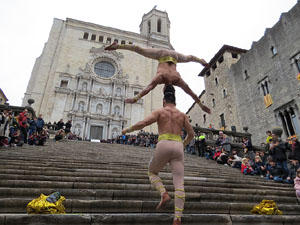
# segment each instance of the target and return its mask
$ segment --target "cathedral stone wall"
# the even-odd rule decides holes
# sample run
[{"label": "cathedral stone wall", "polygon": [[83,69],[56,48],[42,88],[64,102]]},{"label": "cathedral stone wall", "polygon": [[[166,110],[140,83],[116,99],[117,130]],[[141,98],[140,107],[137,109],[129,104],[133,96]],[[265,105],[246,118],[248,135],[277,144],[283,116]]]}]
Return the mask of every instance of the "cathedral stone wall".
[{"label": "cathedral stone wall", "polygon": [[[38,113],[42,113],[45,121],[72,120],[73,126],[72,131],[83,138],[102,139],[113,138],[120,134],[122,129],[143,119],[155,109],[162,107],[162,85],[158,86],[146,96],[135,104],[125,104],[125,98],[131,98],[148,85],[156,73],[158,62],[127,50],[105,51],[104,47],[115,41],[122,43],[149,48],[155,47],[166,48],[173,48],[168,41],[168,37],[163,40],[135,33],[72,19],[62,20],[54,19],[53,25],[48,40],[40,57],[36,60],[23,102],[25,106],[29,97],[35,100],[33,107]],[[157,127],[155,124],[145,128],[146,131],[157,132]],[[166,17],[160,19],[165,25],[168,21],[167,13],[158,11]],[[163,36],[167,36],[168,31],[157,34]],[[150,11],[156,14],[158,10]]]}]

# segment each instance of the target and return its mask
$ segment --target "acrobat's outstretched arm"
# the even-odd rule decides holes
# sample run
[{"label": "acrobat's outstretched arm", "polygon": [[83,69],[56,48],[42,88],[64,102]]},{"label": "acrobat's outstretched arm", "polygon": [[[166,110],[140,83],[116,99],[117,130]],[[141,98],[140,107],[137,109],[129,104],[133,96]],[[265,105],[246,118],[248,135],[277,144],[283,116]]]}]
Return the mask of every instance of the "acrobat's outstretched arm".
[{"label": "acrobat's outstretched arm", "polygon": [[128,103],[132,104],[135,103],[144,96],[146,95],[152,90],[159,84],[161,83],[162,79],[160,76],[155,76],[152,80],[150,84],[137,95],[133,98],[126,99],[125,102]]},{"label": "acrobat's outstretched arm", "polygon": [[182,79],[180,79],[180,81],[176,83],[176,87],[177,86],[181,88],[189,95],[190,95],[201,108],[203,111],[208,113],[211,114],[211,111],[207,106],[203,105],[198,97],[191,89],[186,82]]}]

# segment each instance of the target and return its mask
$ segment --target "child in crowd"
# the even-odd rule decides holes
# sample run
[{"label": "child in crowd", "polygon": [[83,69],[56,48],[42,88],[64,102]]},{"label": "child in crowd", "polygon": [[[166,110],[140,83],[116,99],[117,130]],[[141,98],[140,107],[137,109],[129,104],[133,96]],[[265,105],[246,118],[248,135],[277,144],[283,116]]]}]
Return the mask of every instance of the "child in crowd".
[{"label": "child in crowd", "polygon": [[32,135],[29,135],[28,140],[28,144],[31,145],[36,145],[37,141],[37,135],[36,131],[30,134]]},{"label": "child in crowd", "polygon": [[37,145],[39,145],[43,146],[45,143],[47,139],[48,135],[47,131],[46,129],[42,129],[40,132],[40,133],[37,138]]},{"label": "child in crowd", "polygon": [[63,129],[61,129],[57,131],[55,135],[55,141],[57,142],[61,140],[65,137],[65,133]]},{"label": "child in crowd", "polygon": [[248,158],[244,158],[242,159],[241,172],[245,175],[253,175],[253,168],[251,166]]},{"label": "child in crowd", "polygon": [[226,150],[222,148],[221,153],[217,159],[218,160],[216,160],[218,164],[220,164],[227,165],[228,157],[229,157],[227,152]]},{"label": "child in crowd", "polygon": [[241,169],[242,158],[237,155],[237,151],[235,150],[234,150],[233,149],[232,154],[233,155],[229,156],[228,163],[230,165],[234,168],[235,168]]},{"label": "child in crowd", "polygon": [[294,180],[294,187],[296,191],[296,195],[298,199],[299,202],[300,200],[300,168],[297,170],[296,177]]},{"label": "child in crowd", "polygon": [[21,133],[19,129],[17,129],[11,136],[10,142],[9,143],[11,147],[22,146],[24,143],[22,139]]},{"label": "child in crowd", "polygon": [[263,150],[259,152],[259,155],[263,163],[266,164],[267,162],[267,157],[264,151]]},{"label": "child in crowd", "polygon": [[284,169],[283,171],[282,167],[277,166],[275,161],[273,159],[269,159],[270,168],[268,169],[266,179],[271,180],[273,179],[275,182],[283,182],[284,174]]},{"label": "child in crowd", "polygon": [[294,180],[297,176],[297,170],[298,170],[300,166],[299,167],[299,163],[298,159],[294,158],[290,158],[290,166],[289,173],[288,177],[284,180],[284,184],[285,183],[293,184],[294,182]]},{"label": "child in crowd", "polygon": [[214,159],[216,161],[221,154],[221,152],[220,147],[216,147],[215,152],[213,157],[213,161]]},{"label": "child in crowd", "polygon": [[215,154],[215,149],[213,147],[209,146],[208,145],[205,151],[207,152],[205,152],[205,156],[207,160],[213,160],[214,152]]},{"label": "child in crowd", "polygon": [[262,161],[260,157],[261,156],[256,155],[258,156],[255,156],[255,161],[253,167],[255,176],[256,175],[261,175],[259,176],[264,177],[266,173],[266,169],[265,165]]}]

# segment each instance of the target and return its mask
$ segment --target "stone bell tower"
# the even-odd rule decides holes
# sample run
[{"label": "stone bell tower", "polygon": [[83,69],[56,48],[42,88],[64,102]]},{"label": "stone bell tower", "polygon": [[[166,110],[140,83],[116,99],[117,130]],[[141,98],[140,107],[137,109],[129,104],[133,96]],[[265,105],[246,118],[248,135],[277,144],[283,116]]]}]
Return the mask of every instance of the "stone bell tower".
[{"label": "stone bell tower", "polygon": [[154,39],[167,42],[170,42],[170,20],[169,20],[167,12],[163,11],[157,10],[155,6],[151,11],[146,14],[143,15],[141,24],[140,25],[140,34],[149,38],[150,39]]}]

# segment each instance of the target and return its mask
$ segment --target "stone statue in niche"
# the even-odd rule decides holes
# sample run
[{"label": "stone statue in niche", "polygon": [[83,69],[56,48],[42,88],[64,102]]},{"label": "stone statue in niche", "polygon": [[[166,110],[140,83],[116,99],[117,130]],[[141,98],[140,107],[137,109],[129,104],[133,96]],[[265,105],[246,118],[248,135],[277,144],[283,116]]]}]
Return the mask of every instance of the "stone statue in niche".
[{"label": "stone statue in niche", "polygon": [[116,91],[116,96],[121,96],[121,88],[118,87]]},{"label": "stone statue in niche", "polygon": [[80,136],[81,132],[81,126],[78,124],[76,124],[74,132],[76,136],[77,135]]},{"label": "stone statue in niche", "polygon": [[79,105],[78,110],[82,112],[83,110],[84,112],[84,102],[79,102]]},{"label": "stone statue in niche", "polygon": [[82,85],[82,91],[87,91],[87,83],[85,81]]},{"label": "stone statue in niche", "polygon": [[102,104],[98,104],[96,108],[96,113],[102,114],[103,107]]},{"label": "stone statue in niche", "polygon": [[106,96],[106,92],[104,88],[100,88],[99,91],[99,95],[102,96]]},{"label": "stone statue in niche", "polygon": [[119,115],[120,113],[120,107],[119,106],[115,106],[114,109],[114,115]]},{"label": "stone statue in niche", "polygon": [[117,138],[118,136],[119,131],[118,130],[117,128],[114,128],[112,132],[112,138]]}]

